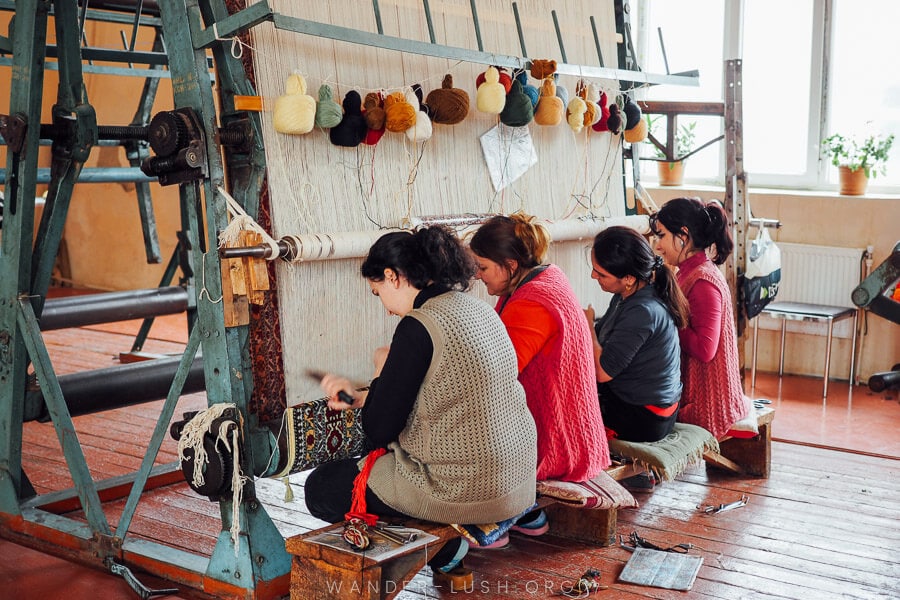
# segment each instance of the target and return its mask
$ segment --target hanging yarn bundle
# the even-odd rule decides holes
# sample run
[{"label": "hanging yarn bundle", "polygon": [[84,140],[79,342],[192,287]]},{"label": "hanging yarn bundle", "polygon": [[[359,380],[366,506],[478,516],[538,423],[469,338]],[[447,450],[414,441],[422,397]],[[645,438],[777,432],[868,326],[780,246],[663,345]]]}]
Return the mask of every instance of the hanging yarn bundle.
[{"label": "hanging yarn bundle", "polygon": [[607,122],[610,115],[610,109],[607,103],[607,96],[606,92],[601,91],[599,95],[598,105],[600,109],[601,113],[600,117],[592,127],[594,131],[598,132],[609,131]]},{"label": "hanging yarn bundle", "polygon": [[377,92],[368,92],[364,101],[364,116],[367,128],[367,134],[364,143],[372,146],[376,145],[383,135],[385,130],[386,115],[383,106],[383,99],[381,94]]},{"label": "hanging yarn bundle", "polygon": [[570,95],[566,87],[562,85],[559,81],[559,74],[553,74],[554,82],[556,85],[556,94],[562,101],[565,108],[569,103]]},{"label": "hanging yarn bundle", "polygon": [[387,131],[397,133],[405,131],[416,124],[416,109],[407,100],[402,90],[390,94],[386,97],[384,103],[386,118],[386,122],[385,126]]},{"label": "hanging yarn bundle", "polygon": [[593,124],[597,111],[596,104],[590,101],[587,94],[588,86],[584,80],[579,80],[576,86],[576,95],[584,101],[585,107],[582,126],[590,126]]},{"label": "hanging yarn bundle", "polygon": [[585,100],[591,107],[592,114],[592,119],[590,123],[585,123],[585,125],[593,127],[603,116],[603,111],[600,105],[600,91],[596,84],[592,83],[588,83],[585,92]]},{"label": "hanging yarn bundle", "polygon": [[626,116],[626,121],[624,135],[625,141],[631,143],[639,143],[646,139],[648,128],[646,121],[642,117],[642,112],[639,106],[630,96],[626,96],[624,107],[623,109]]},{"label": "hanging yarn bundle", "polygon": [[366,137],[368,128],[364,117],[361,111],[361,99],[359,93],[354,90],[349,90],[345,96],[343,102],[343,116],[340,122],[329,131],[330,141],[335,145],[345,147],[357,147]]},{"label": "hanging yarn bundle", "polygon": [[453,79],[451,74],[446,74],[443,79],[441,88],[434,89],[426,96],[426,104],[431,108],[433,124],[447,124],[451,125],[459,123],[464,120],[468,113],[470,101],[468,93],[461,89],[453,87]]},{"label": "hanging yarn bundle", "polygon": [[292,74],[287,78],[285,86],[285,93],[277,98],[274,106],[273,125],[275,130],[280,133],[295,135],[301,135],[310,132],[315,124],[316,102],[314,98],[306,93],[308,87],[305,80],[300,74]]},{"label": "hanging yarn bundle", "polygon": [[532,109],[536,108],[539,97],[539,90],[533,85],[528,82],[528,73],[524,70],[520,70],[515,79],[520,82],[523,91],[530,100],[532,104]]},{"label": "hanging yarn bundle", "polygon": [[557,64],[555,60],[549,59],[534,59],[532,62],[530,71],[533,78],[540,80],[544,79],[555,74],[557,69]]},{"label": "hanging yarn bundle", "polygon": [[413,88],[406,92],[406,101],[415,109],[415,121],[412,127],[408,128],[405,132],[406,136],[410,141],[417,142],[426,141],[432,136],[433,130],[432,124],[427,112],[420,102],[421,87],[416,84]]},{"label": "hanging yarn bundle", "polygon": [[561,98],[556,95],[556,86],[552,76],[549,76],[544,79],[541,87],[539,101],[534,116],[535,123],[542,126],[555,126],[561,124],[565,111],[565,106]]},{"label": "hanging yarn bundle", "polygon": [[341,120],[343,116],[342,107],[333,98],[333,90],[328,84],[321,84],[318,94],[319,98],[316,109],[315,120],[315,126],[325,129],[329,129],[337,125]]},{"label": "hanging yarn bundle", "polygon": [[496,67],[490,66],[484,73],[484,82],[478,86],[476,94],[476,108],[481,112],[499,115],[505,106],[507,93],[505,88],[500,82],[500,74]]},{"label": "hanging yarn bundle", "polygon": [[566,114],[567,122],[572,130],[576,133],[580,132],[583,128],[585,119],[584,116],[587,110],[587,106],[584,100],[577,95],[571,99],[567,107]]},{"label": "hanging yarn bundle", "polygon": [[609,108],[610,110],[610,114],[607,120],[607,128],[611,133],[616,134],[620,133],[624,123],[623,115],[620,108],[617,103],[611,103]]},{"label": "hanging yarn bundle", "polygon": [[[498,73],[498,82],[504,87],[504,93],[508,94],[512,86],[512,78],[503,67],[494,67]],[[487,69],[476,77],[476,89],[482,85],[486,80]]]},{"label": "hanging yarn bundle", "polygon": [[531,122],[533,118],[533,107],[529,98],[524,92],[521,84],[519,80],[515,80],[512,85],[510,92],[507,94],[504,107],[500,114],[500,121],[506,125],[512,127],[519,127],[524,126]]}]

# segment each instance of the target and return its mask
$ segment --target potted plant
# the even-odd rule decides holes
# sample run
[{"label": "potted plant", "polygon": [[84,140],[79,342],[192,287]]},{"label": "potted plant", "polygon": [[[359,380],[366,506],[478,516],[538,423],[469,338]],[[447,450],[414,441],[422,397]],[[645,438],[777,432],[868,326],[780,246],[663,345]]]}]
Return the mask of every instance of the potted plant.
[{"label": "potted plant", "polygon": [[[680,158],[689,153],[693,150],[696,142],[696,121],[690,121],[679,126],[675,133],[675,144],[671,156],[667,156],[666,151],[651,141],[649,142],[653,147],[656,158],[661,159],[657,162],[658,168],[659,184],[663,186],[672,186],[681,185],[683,181],[684,165],[684,159]],[[651,116],[647,114],[648,130],[652,136],[658,119],[664,115]],[[677,160],[668,160],[672,158]]]},{"label": "potted plant", "polygon": [[886,136],[878,135],[870,135],[864,138],[855,138],[836,133],[824,139],[822,143],[822,153],[831,157],[831,164],[839,168],[840,178],[840,194],[845,195],[861,195],[865,194],[869,178],[876,178],[878,173],[886,174],[886,164],[894,139],[894,133]]}]

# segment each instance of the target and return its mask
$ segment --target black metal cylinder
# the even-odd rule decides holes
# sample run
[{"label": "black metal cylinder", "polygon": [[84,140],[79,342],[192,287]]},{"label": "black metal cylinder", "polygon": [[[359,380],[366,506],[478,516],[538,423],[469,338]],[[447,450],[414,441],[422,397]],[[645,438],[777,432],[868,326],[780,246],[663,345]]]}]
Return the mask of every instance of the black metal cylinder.
[{"label": "black metal cylinder", "polygon": [[[154,401],[166,398],[177,371],[181,356],[157,359],[60,376],[58,381],[71,416],[77,416]],[[205,383],[202,356],[194,359],[182,390],[182,395],[204,391]],[[40,406],[39,414],[25,415],[26,420],[48,421],[50,417],[40,391],[29,392],[28,406]]]},{"label": "black metal cylinder", "polygon": [[77,296],[46,300],[39,322],[41,330],[45,331],[135,319],[139,319],[184,312],[188,307],[188,293],[184,288],[177,286],[159,288]]},{"label": "black metal cylinder", "polygon": [[875,392],[881,392],[890,389],[900,389],[900,370],[891,370],[893,371],[882,372],[871,375],[868,381],[868,387]]}]

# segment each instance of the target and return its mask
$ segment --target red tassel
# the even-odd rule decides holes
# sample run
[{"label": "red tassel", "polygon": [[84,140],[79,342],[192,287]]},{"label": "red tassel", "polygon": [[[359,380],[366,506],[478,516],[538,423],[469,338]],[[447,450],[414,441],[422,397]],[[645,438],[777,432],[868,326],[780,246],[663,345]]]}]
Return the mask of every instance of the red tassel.
[{"label": "red tassel", "polygon": [[367,513],[365,495],[368,479],[376,460],[387,452],[385,448],[379,448],[370,452],[367,456],[363,468],[354,480],[351,501],[351,507],[350,512],[346,513],[345,518],[348,521],[355,519],[361,520],[369,526],[374,526],[377,521],[377,515]]}]

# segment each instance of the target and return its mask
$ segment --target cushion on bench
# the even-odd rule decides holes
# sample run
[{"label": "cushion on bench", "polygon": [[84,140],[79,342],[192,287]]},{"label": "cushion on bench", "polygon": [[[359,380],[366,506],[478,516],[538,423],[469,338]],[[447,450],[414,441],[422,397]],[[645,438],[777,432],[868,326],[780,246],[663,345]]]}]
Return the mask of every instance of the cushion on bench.
[{"label": "cushion on bench", "polygon": [[537,481],[537,491],[539,495],[552,498],[560,502],[588,509],[637,508],[639,505],[630,492],[622,486],[605,471],[601,471],[598,475],[589,481],[581,482],[568,482],[553,480]]},{"label": "cushion on bench", "polygon": [[612,454],[630,458],[643,467],[651,471],[662,481],[671,481],[682,473],[691,465],[700,462],[705,451],[719,452],[718,442],[712,434],[701,427],[684,423],[676,423],[672,432],[664,438],[656,442],[639,443],[626,441],[614,438],[609,440],[609,446]]}]

